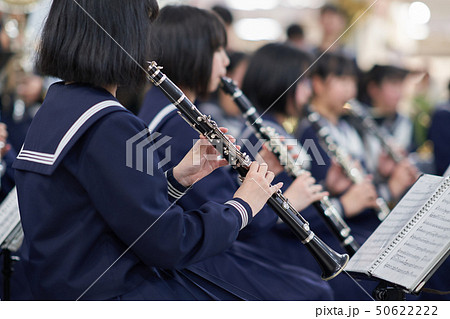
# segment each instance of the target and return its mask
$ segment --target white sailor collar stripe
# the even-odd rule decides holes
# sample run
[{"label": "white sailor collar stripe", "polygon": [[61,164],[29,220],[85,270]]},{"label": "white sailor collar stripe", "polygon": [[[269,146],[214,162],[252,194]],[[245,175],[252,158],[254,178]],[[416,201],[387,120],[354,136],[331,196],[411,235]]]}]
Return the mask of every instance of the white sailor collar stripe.
[{"label": "white sailor collar stripe", "polygon": [[46,165],[53,165],[57,160],[59,156],[74,136],[83,125],[93,116],[97,113],[106,108],[114,106],[118,106],[124,108],[119,102],[112,100],[107,100],[96,104],[83,113],[73,124],[70,128],[65,134],[59,143],[54,154],[38,152],[29,150],[25,150],[23,146],[16,159],[33,162]]},{"label": "white sailor collar stripe", "polygon": [[154,118],[150,123],[148,126],[150,132],[152,133],[166,117],[167,116],[172,112],[176,110],[177,110],[176,106],[172,104],[169,104],[160,111]]}]

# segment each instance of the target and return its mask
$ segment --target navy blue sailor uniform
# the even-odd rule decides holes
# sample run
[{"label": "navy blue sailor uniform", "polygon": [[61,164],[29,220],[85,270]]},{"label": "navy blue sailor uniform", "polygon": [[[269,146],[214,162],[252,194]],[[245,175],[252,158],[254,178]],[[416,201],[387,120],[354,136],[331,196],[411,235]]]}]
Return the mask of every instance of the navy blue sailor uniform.
[{"label": "navy blue sailor uniform", "polygon": [[[338,126],[334,126],[322,117],[319,121],[322,121],[322,125],[328,127],[331,135],[339,146],[344,148],[353,158],[359,160],[364,167],[365,159],[364,145],[357,131],[347,123],[344,119],[340,119]],[[319,163],[315,158],[316,156],[310,151],[313,149],[308,149],[308,154],[314,159],[311,163],[311,172],[318,182],[325,182],[328,170],[331,166],[331,159],[328,154],[323,148],[321,143],[315,131],[305,118],[301,122],[295,135],[302,144],[308,141],[312,144],[316,145],[323,163]],[[352,230],[353,235],[361,245],[380,223],[374,210],[368,208],[358,215],[351,218],[347,218],[346,221]],[[340,209],[343,215],[343,209],[340,203],[335,206]]]},{"label": "navy blue sailor uniform", "polygon": [[[318,180],[324,180],[331,164],[331,160],[325,150],[323,149],[316,133],[306,119],[301,122],[298,130],[297,135],[302,143],[309,139],[319,146],[319,152],[327,165],[318,165],[317,161],[312,161],[311,173]],[[354,236],[361,245],[376,228],[380,223],[373,210],[367,209],[360,214],[351,218],[346,218],[346,222],[350,227]],[[337,281],[330,282],[336,296],[343,296],[347,300],[357,300],[361,298],[367,299],[367,295],[353,285],[350,285],[339,282],[344,279],[340,276]],[[426,286],[435,289],[444,290],[448,290],[447,270],[450,263],[450,259],[448,259],[428,282]],[[344,120],[340,120],[340,131],[330,130],[330,132],[335,133],[334,138],[339,134],[350,136],[359,136],[353,128]],[[422,293],[419,296],[407,295],[407,300],[449,300],[448,295],[439,296],[434,294]],[[349,147],[349,144],[353,146],[360,145],[357,149],[363,150],[362,145],[353,138],[341,139],[343,147]],[[375,288],[374,284],[370,282],[364,281],[359,284],[370,292]],[[356,155],[356,157],[364,164],[365,157]],[[327,125],[326,121],[321,123]]]},{"label": "navy blue sailor uniform", "polygon": [[[304,267],[316,273],[320,273],[321,271],[317,263],[303,245],[299,245],[297,238],[284,223],[279,223],[264,236],[256,237],[251,239],[251,243],[258,246],[266,254],[273,258],[288,264]],[[311,204],[299,213],[307,220],[315,234],[325,242],[328,246],[341,253],[345,252],[338,241],[328,228],[313,206]],[[342,274],[328,282],[333,290],[335,300],[370,300],[366,293],[349,278]],[[311,174],[318,181],[316,167],[326,163],[329,158],[325,158],[319,148],[320,154],[316,154],[316,148],[317,143],[311,143],[300,143],[304,146],[301,151],[296,147],[291,151],[300,155],[295,162],[307,170],[311,170]],[[277,123],[274,117],[266,113],[263,117],[263,125],[266,127],[272,127],[280,136],[284,136],[288,146],[298,142],[296,138],[294,143],[290,141],[293,137],[287,133],[283,127]],[[245,143],[243,149],[246,150],[245,144],[247,143],[252,146],[257,145],[257,138],[254,134],[252,128],[246,128],[243,132],[241,136]],[[276,176],[276,182],[282,181],[284,183],[283,188],[288,188],[292,182],[292,178],[284,172]],[[352,234],[358,242],[364,241],[371,233],[366,231],[354,233],[352,227]],[[341,210],[340,204],[338,199],[331,199],[337,210]],[[375,288],[370,285],[364,285],[364,290]]]},{"label": "navy blue sailor uniform", "polygon": [[[299,155],[296,159],[296,164],[299,164],[304,170],[309,170],[311,166],[311,155],[306,153],[305,148],[301,149],[296,139],[289,135],[282,126],[278,124],[274,117],[269,114],[265,114],[262,118],[264,127],[271,127],[281,136],[285,138],[287,145],[292,145],[293,149],[289,152]],[[301,211],[301,215],[306,219],[315,233],[331,247],[337,251],[342,250],[338,241],[328,228],[314,207],[311,205]],[[289,241],[296,238],[290,231],[288,226],[283,223],[278,223],[275,228],[270,231],[273,238],[257,238],[256,241],[264,241],[257,244],[269,248],[270,251],[277,252],[284,244],[285,239]],[[241,134],[241,138],[243,142],[242,149],[250,154],[255,154],[256,150],[249,150],[261,144],[255,134],[251,127],[247,127]],[[301,260],[303,265],[310,269],[318,269],[315,261],[307,251],[302,249],[305,253],[303,258],[299,256],[303,255],[298,252],[295,253],[296,257],[291,256],[287,253],[280,257],[286,261]],[[287,189],[292,184],[293,180],[286,172],[282,172],[275,177],[275,182],[283,182],[283,191]],[[290,140],[296,140],[293,142]]]},{"label": "navy blue sailor uniform", "polygon": [[185,211],[173,202],[186,191],[173,177],[170,170],[165,175],[157,167],[158,155],[141,151],[142,163],[152,163],[152,176],[127,165],[127,141],[146,131],[146,125],[128,111],[106,90],[80,84],[66,85],[61,82],[51,85],[43,105],[32,122],[24,144],[14,164],[21,217],[25,236],[23,247],[24,266],[35,299],[90,300],[114,299],[125,300],[178,300],[243,299],[209,283],[182,269],[188,265],[222,252],[232,244],[242,227],[252,220],[251,208],[243,200],[235,199],[225,204],[209,202],[196,209]]},{"label": "navy blue sailor uniform", "polygon": [[[275,226],[277,217],[269,207],[265,206],[262,210],[246,228],[242,230],[236,242],[225,252],[216,256],[209,258],[189,267],[190,270],[219,278],[263,300],[329,300],[333,298],[331,290],[327,283],[322,281],[318,275],[301,267],[284,263],[272,258],[257,246],[252,244],[252,238],[260,237],[264,238],[271,228]],[[150,131],[166,138],[165,147],[159,148],[160,156],[164,158],[166,149],[171,149],[171,161],[178,161],[198,137],[198,133],[189,126],[185,122],[176,112],[176,108],[164,95],[159,88],[154,87],[147,93],[139,115],[144,121],[149,123]],[[219,201],[232,196],[238,187],[236,174],[230,171],[230,167],[223,167],[215,171],[194,185],[178,203],[187,209],[210,200]],[[297,245],[302,245],[297,239]]]},{"label": "navy blue sailor uniform", "polygon": [[[331,166],[331,159],[328,154],[324,149],[314,129],[305,118],[300,123],[295,136],[303,145],[307,144],[316,146],[313,148],[308,148],[307,151],[312,160],[310,170],[313,177],[320,183],[324,183],[329,169]],[[339,200],[334,200],[334,205],[342,214],[346,222],[351,229],[352,235],[361,246],[380,223],[374,210],[368,208],[358,215],[351,218],[345,218],[343,207]],[[358,285],[349,278],[345,276],[339,276],[330,282],[335,294],[337,300],[371,300],[370,294],[377,284],[365,281]],[[358,159],[363,162],[365,160],[360,156],[363,149],[363,145],[357,132],[347,123],[341,119],[339,128],[335,128],[329,131],[336,140],[336,135],[341,134],[339,142],[349,147],[347,150],[353,157]],[[330,239],[330,245],[335,249],[335,242]],[[322,125],[332,124],[322,122]]]}]

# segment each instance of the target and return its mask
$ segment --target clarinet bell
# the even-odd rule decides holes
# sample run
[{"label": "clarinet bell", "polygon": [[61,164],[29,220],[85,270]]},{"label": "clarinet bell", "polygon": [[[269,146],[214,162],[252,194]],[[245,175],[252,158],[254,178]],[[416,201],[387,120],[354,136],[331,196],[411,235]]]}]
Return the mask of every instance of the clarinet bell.
[{"label": "clarinet bell", "polygon": [[321,278],[326,281],[333,279],[343,271],[346,265],[349,260],[349,254],[340,254],[335,251],[328,246],[319,238],[315,236],[306,246],[310,251],[318,263],[322,271]]}]

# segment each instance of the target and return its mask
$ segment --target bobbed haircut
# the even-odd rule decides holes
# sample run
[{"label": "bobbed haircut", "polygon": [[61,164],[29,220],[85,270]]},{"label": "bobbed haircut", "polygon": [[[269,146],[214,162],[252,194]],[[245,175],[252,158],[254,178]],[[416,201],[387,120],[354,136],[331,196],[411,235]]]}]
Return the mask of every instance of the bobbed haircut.
[{"label": "bobbed haircut", "polygon": [[367,72],[366,77],[367,82],[373,82],[377,85],[381,85],[383,81],[387,80],[391,80],[393,81],[397,80],[401,81],[405,79],[405,77],[409,74],[409,70],[395,66],[391,65],[379,65],[377,64],[372,67],[372,69]]},{"label": "bobbed haircut", "polygon": [[186,89],[193,90],[198,96],[206,96],[208,93],[208,88],[212,70],[212,65],[214,53],[221,47],[225,48],[227,43],[227,38],[224,24],[216,14],[202,9],[184,5],[170,5],[161,9],[158,17],[155,21],[153,25],[152,39],[151,44],[156,53],[152,56],[163,69],[164,73],[176,84]]},{"label": "bobbed haircut", "polygon": [[324,80],[329,76],[335,76],[339,77],[344,76],[352,76],[357,77],[359,73],[359,70],[354,59],[350,58],[343,54],[337,53],[333,53],[327,52],[320,57],[315,64],[312,70],[312,76],[317,76]]},{"label": "bobbed haircut", "polygon": [[158,5],[156,0],[78,0],[78,5],[75,1],[67,0],[54,0],[45,24],[43,30],[36,63],[36,71],[43,75],[53,76],[68,82],[76,82],[87,83],[95,86],[116,85],[136,85],[145,79],[145,72],[140,67],[144,67],[151,51],[149,44],[151,21],[155,19],[158,13]]},{"label": "bobbed haircut", "polygon": [[379,87],[386,81],[403,81],[410,72],[409,70],[392,65],[381,65],[375,64],[369,71],[364,74],[361,74],[358,89],[358,99],[362,102],[366,104],[371,106],[373,101],[369,93],[368,87],[372,83]]},{"label": "bobbed haircut", "polygon": [[[307,69],[311,62],[311,58],[309,54],[285,43],[270,43],[258,49],[250,59],[250,62],[242,84],[242,91],[256,107],[261,111],[265,111],[271,106],[269,113],[287,114],[287,107],[288,101],[294,101],[295,97],[296,84],[294,84],[298,79]],[[300,81],[308,76],[308,74],[304,74]]]}]

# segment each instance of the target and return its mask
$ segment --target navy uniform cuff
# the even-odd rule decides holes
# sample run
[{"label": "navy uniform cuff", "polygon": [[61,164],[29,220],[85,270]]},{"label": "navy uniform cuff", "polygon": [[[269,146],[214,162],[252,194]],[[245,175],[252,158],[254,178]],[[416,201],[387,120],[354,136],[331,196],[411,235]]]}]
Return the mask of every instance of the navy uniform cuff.
[{"label": "navy uniform cuff", "polygon": [[239,214],[241,218],[241,225],[240,230],[241,230],[245,227],[252,221],[253,217],[252,211],[249,205],[243,200],[239,198],[233,198],[233,199],[226,202],[225,204],[230,206],[234,208]]},{"label": "navy uniform cuff", "polygon": [[172,168],[165,172],[165,175],[167,180],[168,188],[168,192],[169,198],[172,198],[176,200],[182,197],[186,192],[187,188],[182,185],[177,181],[173,175],[173,168]]}]

